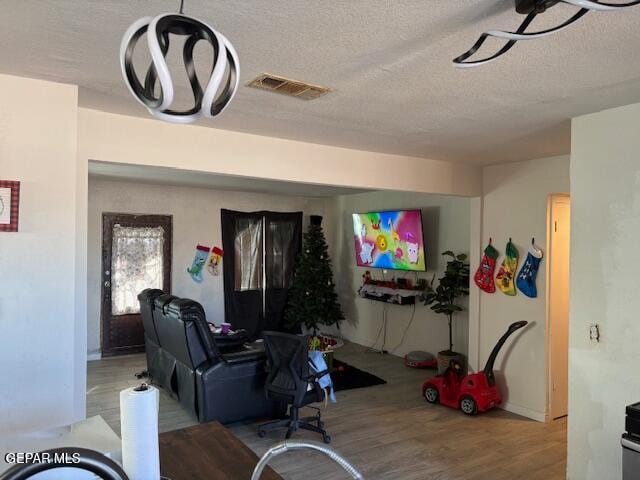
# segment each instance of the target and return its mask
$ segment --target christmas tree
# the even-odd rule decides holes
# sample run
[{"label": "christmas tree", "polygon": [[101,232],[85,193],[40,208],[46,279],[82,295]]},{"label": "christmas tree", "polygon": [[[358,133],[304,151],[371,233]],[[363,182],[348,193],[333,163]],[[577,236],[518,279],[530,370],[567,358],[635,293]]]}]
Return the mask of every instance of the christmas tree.
[{"label": "christmas tree", "polygon": [[296,329],[303,325],[312,330],[315,337],[320,325],[329,325],[338,324],[344,318],[335,289],[326,240],[321,226],[322,216],[311,216],[311,222],[307,231],[304,235],[303,249],[297,258],[292,287],[289,292],[288,302],[285,314],[285,325],[290,328]]}]

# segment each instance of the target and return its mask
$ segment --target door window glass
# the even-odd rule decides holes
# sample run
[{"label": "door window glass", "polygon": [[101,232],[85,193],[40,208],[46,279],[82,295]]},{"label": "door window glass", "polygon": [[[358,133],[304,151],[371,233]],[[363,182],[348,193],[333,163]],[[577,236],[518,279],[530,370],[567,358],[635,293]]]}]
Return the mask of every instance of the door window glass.
[{"label": "door window glass", "polygon": [[163,267],[164,227],[127,227],[115,225],[113,229],[111,284],[112,303],[112,315],[138,314],[140,311],[137,295],[142,291],[148,288],[163,288]]},{"label": "door window glass", "polygon": [[235,254],[234,277],[234,287],[236,291],[257,290],[263,287],[262,276],[263,278],[263,244],[262,219],[252,219],[240,218],[236,220],[236,235],[234,243]]},{"label": "door window glass", "polygon": [[267,238],[267,278],[268,288],[288,289],[293,275],[294,266],[296,258],[296,252],[295,223],[288,221],[271,221],[269,224],[269,230]]}]

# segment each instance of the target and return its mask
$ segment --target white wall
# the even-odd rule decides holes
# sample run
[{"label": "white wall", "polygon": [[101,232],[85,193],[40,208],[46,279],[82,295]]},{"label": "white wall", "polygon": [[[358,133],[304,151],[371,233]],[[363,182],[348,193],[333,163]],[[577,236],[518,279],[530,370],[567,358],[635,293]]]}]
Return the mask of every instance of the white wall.
[{"label": "white wall", "polygon": [[[373,344],[380,325],[381,304],[358,298],[356,293],[365,269],[355,266],[351,214],[359,211],[394,208],[422,208],[429,270],[420,276],[430,279],[434,273],[443,272],[445,261],[439,252],[446,249],[468,252],[469,240],[469,200],[463,198],[396,192],[380,192],[343,196],[331,199],[319,199],[126,182],[91,178],[89,183],[88,268],[88,350],[91,355],[100,351],[101,216],[105,212],[159,214],[173,215],[174,232],[172,276],[173,294],[195,299],[203,304],[210,320],[219,323],[224,315],[222,277],[205,276],[205,282],[199,285],[193,282],[184,269],[191,264],[196,243],[221,245],[220,208],[248,211],[263,209],[305,212],[305,225],[309,214],[324,215],[323,227],[330,247],[339,295],[348,318],[342,329],[347,338],[365,345]],[[448,346],[446,321],[420,304],[404,342],[394,353],[402,355],[411,350],[428,350],[434,353]],[[412,307],[389,306],[388,348],[398,345],[412,314]],[[456,318],[454,334],[456,348],[465,354],[467,350],[467,312]]]},{"label": "white wall", "polygon": [[[427,159],[385,154],[279,139],[202,127],[167,124],[156,120],[118,115],[80,108],[79,112],[78,155],[84,170],[89,160],[168,167],[238,176],[372,189],[391,189],[464,195],[478,195],[481,189],[480,168]],[[334,222],[325,221],[323,225],[328,238],[334,238]],[[95,341],[88,349],[96,351]],[[89,338],[96,339],[96,334],[89,332]],[[81,210],[87,206],[79,203],[77,207]],[[95,312],[95,305],[87,308]]]},{"label": "white wall", "polygon": [[[470,339],[478,345],[472,348],[480,357],[471,361],[478,368],[482,367],[499,337],[505,332],[509,324],[523,319],[533,324],[520,333],[513,336],[496,363],[497,374],[505,400],[504,409],[543,421],[547,411],[546,316],[547,304],[546,293],[546,258],[542,263],[537,279],[538,298],[531,299],[518,292],[515,297],[508,296],[497,290],[495,294],[480,293],[479,300],[478,338]],[[499,250],[498,269],[503,257],[506,243],[511,236],[520,253],[519,269],[524,261],[532,236],[547,254],[547,204],[549,193],[569,193],[569,156],[562,156],[523,162],[491,166],[483,169],[482,230],[480,244],[473,247],[472,275],[477,267],[481,251],[492,236],[494,246]],[[473,307],[470,315],[475,314]]]},{"label": "white wall", "polygon": [[225,209],[244,211],[268,210],[279,211],[304,211],[306,221],[311,214],[324,215],[324,201],[320,199],[198,188],[111,181],[91,177],[89,183],[88,249],[89,257],[87,285],[88,293],[87,317],[88,327],[88,351],[90,355],[100,351],[100,330],[102,213],[117,213],[158,214],[173,215],[173,221],[172,294],[197,300],[204,306],[208,320],[217,323],[224,321],[224,296],[222,270],[219,276],[213,276],[205,271],[203,284],[196,284],[185,270],[193,261],[196,245],[200,243],[209,247],[222,244],[220,210]]},{"label": "white wall", "polygon": [[[0,397],[0,427],[27,429],[44,427],[82,418],[85,412],[86,358],[87,326],[86,322],[87,222],[87,165],[90,160],[153,165],[242,176],[374,189],[391,189],[463,195],[478,195],[482,187],[478,168],[434,160],[360,151],[191,126],[170,125],[151,119],[134,118],[77,108],[77,87],[8,76],[0,76],[0,170],[2,178],[13,178],[24,181],[23,232],[16,235],[2,235],[0,241],[0,319],[19,318],[2,336],[11,346],[0,354],[1,364],[13,373],[3,377],[0,387],[10,386],[16,400]],[[46,399],[38,399],[34,393],[47,391]],[[16,345],[30,345],[16,355]]]},{"label": "white wall", "polygon": [[[621,458],[620,435],[624,430],[625,406],[640,401],[640,378],[636,372],[640,361],[640,298],[638,290],[640,219],[640,139],[637,128],[640,123],[640,103],[573,119],[572,126],[571,181],[572,197],[570,365],[568,453],[568,476],[573,480],[621,479]],[[589,326],[592,322],[600,324],[601,343],[589,341]]]},{"label": "white wall", "polygon": [[[337,238],[331,250],[334,268],[337,272],[336,285],[346,318],[341,327],[342,332],[346,338],[366,346],[373,346],[381,327],[383,308],[385,304],[360,298],[357,294],[364,273],[369,269],[376,278],[382,278],[382,270],[365,268],[356,266],[352,213],[380,210],[422,208],[426,251],[427,273],[418,273],[419,277],[431,279],[435,273],[439,278],[447,262],[440,252],[447,250],[469,253],[469,199],[436,195],[416,194],[380,191],[339,197],[335,202],[333,208],[336,213]],[[411,306],[388,305],[386,350],[401,356],[412,350],[425,350],[434,354],[448,348],[448,333],[447,320],[442,316],[436,314],[419,302],[414,310]],[[454,348],[461,353],[467,353],[468,316],[466,311],[458,315],[454,322]],[[396,276],[415,279],[415,273],[397,272],[389,270],[385,278]],[[380,347],[383,337],[381,333],[376,346]],[[407,331],[402,343],[402,336]]]},{"label": "white wall", "polygon": [[72,86],[0,75],[0,179],[21,181],[20,228],[19,233],[0,233],[0,363],[2,370],[0,377],[0,433],[31,430],[68,423],[84,414],[85,363],[76,357],[76,216],[78,184],[76,147],[77,137],[77,88]]},{"label": "white wall", "polygon": [[79,108],[79,147],[83,158],[110,162],[160,166],[241,176],[318,184],[357,187],[374,190],[384,189],[474,196],[481,192],[480,168],[435,160],[362,151],[214,129],[205,127],[170,124],[153,119],[130,117]]}]

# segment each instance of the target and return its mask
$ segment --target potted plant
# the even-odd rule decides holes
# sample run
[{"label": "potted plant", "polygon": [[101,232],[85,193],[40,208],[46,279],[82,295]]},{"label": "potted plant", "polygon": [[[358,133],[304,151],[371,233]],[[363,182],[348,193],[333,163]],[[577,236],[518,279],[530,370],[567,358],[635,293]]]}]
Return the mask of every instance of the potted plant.
[{"label": "potted plant", "polygon": [[438,279],[438,285],[434,287],[435,276],[427,287],[423,296],[424,304],[429,307],[435,312],[446,316],[448,320],[449,336],[449,348],[438,353],[438,372],[443,374],[452,359],[458,360],[465,369],[464,355],[453,351],[453,340],[452,327],[454,315],[463,310],[459,300],[463,297],[469,295],[469,289],[470,267],[465,254],[455,254],[451,251],[445,251],[442,255],[450,258],[447,262],[446,269],[443,276]]}]

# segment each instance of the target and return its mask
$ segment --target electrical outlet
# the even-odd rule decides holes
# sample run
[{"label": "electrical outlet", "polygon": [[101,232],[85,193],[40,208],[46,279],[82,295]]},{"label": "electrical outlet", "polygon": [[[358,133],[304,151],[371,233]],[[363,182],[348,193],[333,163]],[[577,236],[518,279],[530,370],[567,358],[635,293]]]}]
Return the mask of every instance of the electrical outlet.
[{"label": "electrical outlet", "polygon": [[589,336],[591,341],[599,342],[600,338],[599,324],[590,324]]}]

